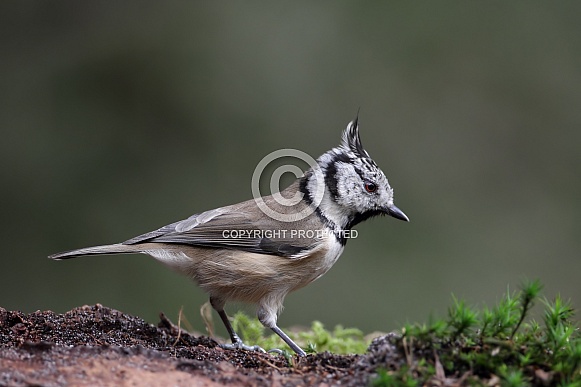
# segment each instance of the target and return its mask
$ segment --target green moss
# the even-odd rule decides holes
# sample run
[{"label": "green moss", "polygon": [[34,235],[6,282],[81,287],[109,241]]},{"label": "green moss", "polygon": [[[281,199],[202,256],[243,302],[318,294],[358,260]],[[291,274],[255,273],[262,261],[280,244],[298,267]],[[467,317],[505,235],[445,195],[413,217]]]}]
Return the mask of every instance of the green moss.
[{"label": "green moss", "polygon": [[[338,324],[332,331],[327,330],[321,322],[314,321],[309,329],[298,331],[287,331],[288,336],[308,353],[328,351],[338,354],[351,354],[364,353],[370,342],[366,340],[363,334],[360,330],[353,328],[344,328]],[[256,318],[250,318],[242,312],[239,312],[234,315],[232,323],[234,329],[241,337],[243,341],[258,345],[267,350],[276,348],[292,352],[288,346],[277,335],[266,332],[263,326]]]},{"label": "green moss", "polygon": [[572,318],[574,313],[570,303],[558,296],[552,301],[543,298],[544,320],[542,325],[529,317],[530,310],[539,297],[542,287],[539,281],[530,281],[521,285],[521,290],[514,293],[508,292],[492,309],[484,308],[477,310],[454,298],[446,320],[438,320],[425,324],[409,324],[403,328],[401,336],[394,341],[401,353],[408,353],[411,360],[400,366],[390,365],[389,370],[380,370],[372,383],[377,386],[410,386],[410,378],[421,385],[442,383],[462,380],[462,384],[475,385],[500,384],[504,386],[548,385],[569,386],[581,386],[581,343],[579,330]]}]

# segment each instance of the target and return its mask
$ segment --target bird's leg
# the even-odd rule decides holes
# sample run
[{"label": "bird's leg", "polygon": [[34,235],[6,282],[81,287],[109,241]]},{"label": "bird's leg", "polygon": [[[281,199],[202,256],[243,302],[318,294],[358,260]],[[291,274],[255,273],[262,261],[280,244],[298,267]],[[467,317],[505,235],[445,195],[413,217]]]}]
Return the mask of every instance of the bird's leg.
[{"label": "bird's leg", "polygon": [[[277,326],[276,325],[272,327],[269,328],[273,331],[280,337],[281,337],[285,342],[298,356],[302,357],[306,356],[306,355],[305,351],[300,348],[288,335]],[[270,351],[274,351],[276,350],[272,350]]]},{"label": "bird's leg", "polygon": [[217,311],[223,322],[231,338],[232,344],[221,344],[220,347],[227,349],[243,349],[249,351],[267,352],[258,345],[250,346],[245,344],[234,330],[225,311],[221,310]]},{"label": "bird's leg", "polygon": [[[273,312],[264,307],[260,307],[258,311],[258,319],[264,326],[269,328],[281,338],[298,356],[302,357],[306,356],[305,351],[298,346],[292,339],[277,326],[276,321],[277,319],[276,312]],[[282,353],[281,349],[273,349],[268,352],[273,352]]]},{"label": "bird's leg", "polygon": [[225,302],[221,300],[210,297],[210,302],[212,306],[216,311],[219,315],[227,330],[233,344],[220,344],[220,347],[226,349],[242,349],[252,351],[267,352],[257,345],[251,346],[245,345],[238,335],[234,330],[224,309]]}]

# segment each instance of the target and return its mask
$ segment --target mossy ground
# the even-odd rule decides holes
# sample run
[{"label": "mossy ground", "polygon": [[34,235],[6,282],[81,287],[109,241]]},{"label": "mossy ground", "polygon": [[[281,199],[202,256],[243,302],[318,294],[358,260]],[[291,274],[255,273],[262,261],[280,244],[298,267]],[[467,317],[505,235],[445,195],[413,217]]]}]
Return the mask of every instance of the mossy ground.
[{"label": "mossy ground", "polygon": [[[299,358],[288,352],[283,357],[254,351],[228,350],[219,347],[216,341],[201,335],[192,335],[180,328],[181,314],[177,326],[162,315],[157,327],[139,318],[99,305],[76,308],[64,314],[47,311],[27,314],[0,308],[0,385],[66,385],[77,385],[79,379],[92,385],[121,385],[131,378],[141,385],[160,385],[160,381],[175,380],[171,384],[188,386],[202,383],[268,386],[275,384],[289,386],[322,385],[366,386],[454,386],[475,385],[498,386],[581,386],[581,340],[571,304],[558,296],[550,300],[540,297],[541,285],[534,281],[525,283],[518,292],[507,292],[494,307],[477,309],[469,306],[462,300],[454,299],[445,319],[432,319],[422,324],[406,324],[401,330],[369,340],[358,330],[339,327],[329,331],[316,321],[308,330],[288,331],[298,343],[310,352],[306,357]],[[258,344],[267,349],[284,347],[276,336],[268,335],[258,321],[239,313],[232,319],[236,328],[249,344]],[[542,310],[537,322],[532,316],[531,310],[535,301]],[[111,373],[111,363],[119,372]],[[94,371],[100,363],[101,371]]]},{"label": "mossy ground", "polygon": [[[453,297],[453,302],[446,319],[434,319],[422,324],[407,324],[397,333],[391,335],[390,340],[401,356],[401,361],[380,362],[376,364],[377,377],[371,379],[374,386],[416,386],[430,384],[501,385],[508,386],[542,385],[581,386],[581,337],[570,302],[563,300],[559,295],[552,300],[539,297],[543,286],[537,281],[524,282],[519,291],[506,293],[493,308],[484,307],[478,310]],[[314,322],[309,330],[288,333],[291,337],[310,352],[328,351],[337,354],[365,353],[370,343],[359,329],[337,326],[331,331],[326,330],[320,322]],[[265,335],[264,327],[257,321],[241,313],[234,315],[233,325],[247,342],[259,345],[264,348],[281,348],[289,350],[276,335]],[[541,323],[531,317],[531,308],[540,300],[544,307]]]}]

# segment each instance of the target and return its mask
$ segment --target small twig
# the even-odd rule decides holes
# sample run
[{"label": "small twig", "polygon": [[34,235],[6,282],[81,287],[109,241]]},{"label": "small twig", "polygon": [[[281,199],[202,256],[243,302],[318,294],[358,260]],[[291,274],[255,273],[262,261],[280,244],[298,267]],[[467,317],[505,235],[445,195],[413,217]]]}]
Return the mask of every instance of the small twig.
[{"label": "small twig", "polygon": [[[175,325],[162,311],[160,314],[160,322],[157,326],[167,329],[173,336],[173,334],[177,335],[177,340],[176,338],[175,342],[171,345],[175,347],[181,338],[182,329],[181,328],[181,321],[183,312],[183,308],[181,308],[178,317],[178,325]],[[188,331],[183,331],[186,332]]]},{"label": "small twig", "polygon": [[434,348],[433,354],[434,352],[435,368],[436,374],[436,378],[443,382],[447,381],[446,380],[445,372],[442,364],[435,349]]},{"label": "small twig", "polygon": [[195,330],[193,326],[189,321],[187,318],[187,315],[184,313],[182,313],[182,320],[185,328],[182,330],[185,332],[194,332]]},{"label": "small twig", "polygon": [[329,365],[325,365],[325,368],[328,368],[336,371],[343,372],[348,371],[348,369],[344,368],[337,367]]},{"label": "small twig", "polygon": [[200,309],[200,313],[206,327],[209,337],[214,338],[214,326],[212,316],[212,309],[211,305],[209,301],[208,301],[202,305]]},{"label": "small twig", "polygon": [[171,331],[175,329],[176,328],[174,324],[167,317],[163,312],[160,312],[159,316],[160,320],[160,322],[158,325],[159,327],[163,327]]},{"label": "small twig", "polygon": [[411,362],[410,353],[407,344],[407,337],[403,337],[402,341],[404,352],[408,366],[411,368],[412,366]]},{"label": "small twig", "polygon": [[180,309],[178,316],[178,327],[177,325],[178,330],[178,334],[176,339],[173,345],[173,347],[175,347],[179,341],[181,337],[181,321],[183,309],[183,305]]},{"label": "small twig", "polygon": [[282,369],[276,366],[272,363],[265,359],[261,357],[259,357],[260,361],[278,370],[278,371],[282,371],[280,370]]}]

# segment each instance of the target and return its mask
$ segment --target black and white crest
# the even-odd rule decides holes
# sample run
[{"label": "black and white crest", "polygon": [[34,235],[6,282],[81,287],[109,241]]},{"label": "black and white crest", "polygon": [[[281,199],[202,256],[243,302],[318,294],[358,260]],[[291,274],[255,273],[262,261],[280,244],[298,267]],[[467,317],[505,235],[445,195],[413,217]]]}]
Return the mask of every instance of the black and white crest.
[{"label": "black and white crest", "polygon": [[320,156],[317,162],[322,172],[323,181],[316,179],[314,174],[307,172],[301,190],[309,202],[313,202],[311,193],[324,184],[325,192],[318,208],[318,212],[325,221],[337,230],[344,230],[349,229],[358,223],[373,216],[384,214],[407,220],[407,216],[393,205],[393,191],[385,175],[363,146],[359,132],[359,122],[357,117],[347,125],[342,135],[341,144]]},{"label": "black and white crest", "polygon": [[347,150],[351,151],[358,157],[367,158],[371,158],[367,152],[363,147],[361,141],[359,132],[358,115],[354,120],[350,122],[343,134],[341,146]]}]

